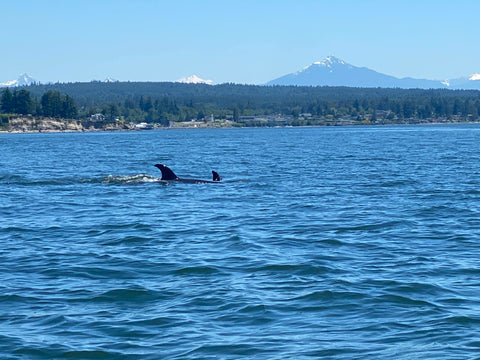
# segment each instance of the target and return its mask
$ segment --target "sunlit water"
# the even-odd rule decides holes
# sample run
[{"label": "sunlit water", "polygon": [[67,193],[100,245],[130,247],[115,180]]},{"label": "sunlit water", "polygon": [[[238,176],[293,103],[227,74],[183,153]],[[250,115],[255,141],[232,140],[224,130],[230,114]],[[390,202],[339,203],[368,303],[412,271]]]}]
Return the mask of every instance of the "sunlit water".
[{"label": "sunlit water", "polygon": [[[0,134],[0,359],[239,359],[304,359],[311,358],[350,359],[476,359],[480,354],[480,126],[449,126],[182,130],[120,133]],[[221,184],[164,184],[154,163],[167,163],[179,176],[209,179],[214,169],[225,179]]]}]

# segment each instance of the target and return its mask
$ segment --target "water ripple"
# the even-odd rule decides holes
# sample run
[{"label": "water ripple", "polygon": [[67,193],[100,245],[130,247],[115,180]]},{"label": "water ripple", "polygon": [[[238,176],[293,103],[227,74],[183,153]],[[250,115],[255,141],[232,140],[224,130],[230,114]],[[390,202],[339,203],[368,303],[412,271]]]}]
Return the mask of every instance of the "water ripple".
[{"label": "water ripple", "polygon": [[[477,126],[390,127],[220,130],[84,134],[25,134],[20,139],[14,133],[2,136],[0,168],[0,278],[0,357],[7,359],[238,359],[283,359],[287,358],[372,359],[471,359],[478,358],[480,321],[479,273],[480,201],[480,133]],[[166,161],[180,175],[202,178],[213,168],[226,180],[221,184],[167,184],[159,179],[153,164]]]}]

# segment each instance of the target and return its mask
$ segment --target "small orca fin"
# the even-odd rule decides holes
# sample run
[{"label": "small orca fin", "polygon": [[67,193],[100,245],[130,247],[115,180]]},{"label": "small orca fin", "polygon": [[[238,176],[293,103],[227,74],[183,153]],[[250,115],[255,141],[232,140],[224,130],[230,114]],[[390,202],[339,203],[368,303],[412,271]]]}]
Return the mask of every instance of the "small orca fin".
[{"label": "small orca fin", "polygon": [[154,166],[158,168],[161,172],[162,173],[162,177],[161,180],[177,180],[179,179],[170,168],[163,164],[155,164]]},{"label": "small orca fin", "polygon": [[219,174],[215,171],[212,170],[213,179],[214,183],[216,181],[221,181],[222,179]]}]

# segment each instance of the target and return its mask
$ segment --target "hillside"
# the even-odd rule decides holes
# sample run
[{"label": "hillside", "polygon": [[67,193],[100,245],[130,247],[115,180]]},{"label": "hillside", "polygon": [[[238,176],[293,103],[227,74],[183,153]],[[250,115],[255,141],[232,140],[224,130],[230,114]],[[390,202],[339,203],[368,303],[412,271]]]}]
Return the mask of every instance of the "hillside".
[{"label": "hillside", "polygon": [[413,89],[449,89],[453,90],[470,89],[480,90],[480,74],[474,74],[460,78],[438,81],[440,80],[416,79],[411,77],[399,78],[381,73],[366,67],[361,67],[355,66],[333,56],[330,56],[320,61],[316,61],[302,69],[269,81],[266,85],[301,86],[338,86],[361,87],[371,87]]},{"label": "hillside", "polygon": [[215,120],[230,121],[239,126],[315,125],[334,124],[443,122],[476,121],[480,118],[480,90],[470,90],[370,88],[289,86],[264,86],[229,84],[214,85],[198,84],[139,82],[90,82],[26,86],[14,91],[3,90],[0,100],[0,112],[58,118],[65,112],[72,115],[66,116],[81,121],[85,128],[90,128],[89,122],[93,121],[95,129],[116,127],[119,122],[130,124],[145,123],[166,126],[195,121],[199,123]]}]

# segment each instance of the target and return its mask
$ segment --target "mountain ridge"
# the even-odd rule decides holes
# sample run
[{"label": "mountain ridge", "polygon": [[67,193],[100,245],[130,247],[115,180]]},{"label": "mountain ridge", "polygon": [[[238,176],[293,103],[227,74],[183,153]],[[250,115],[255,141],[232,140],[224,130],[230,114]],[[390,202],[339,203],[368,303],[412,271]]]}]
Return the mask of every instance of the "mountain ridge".
[{"label": "mountain ridge", "polygon": [[193,84],[203,84],[212,85],[214,81],[210,80],[206,80],[201,78],[194,74],[187,77],[183,77],[183,78],[177,80],[176,82],[182,83]]},{"label": "mountain ridge", "polygon": [[[319,61],[315,61],[311,64],[295,72],[284,75],[269,81],[263,85],[271,86],[275,85],[292,86],[340,86],[351,87],[398,88],[409,89],[413,88],[424,89],[478,90],[480,90],[480,73],[475,73],[468,76],[461,77],[448,80],[440,80],[418,79],[410,77],[399,78],[394,76],[381,73],[366,67],[358,67],[348,63],[334,56],[329,56],[324,59]],[[33,85],[39,83],[33,78],[25,73],[20,75],[17,79],[0,83],[0,88],[7,87],[17,87]],[[195,75],[191,75],[177,80],[176,83],[201,84],[213,85],[212,80],[205,80]],[[107,76],[105,82],[110,83],[119,82]]]},{"label": "mountain ridge", "polygon": [[471,76],[442,81],[438,80],[421,79],[417,79],[410,77],[401,78],[381,73],[366,67],[358,67],[348,63],[334,56],[330,56],[320,61],[316,61],[300,70],[281,76],[266,83],[265,85],[308,86],[337,86],[360,87],[412,88],[429,89],[434,88],[457,89],[467,89],[480,90],[480,74],[472,74]]},{"label": "mountain ridge", "polygon": [[30,76],[26,73],[24,73],[20,75],[17,79],[8,81],[1,83],[0,82],[0,87],[13,87],[28,86],[36,83],[36,80]]}]

